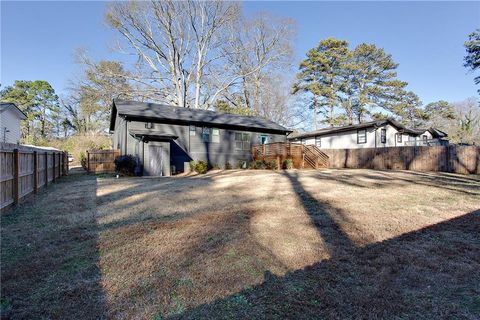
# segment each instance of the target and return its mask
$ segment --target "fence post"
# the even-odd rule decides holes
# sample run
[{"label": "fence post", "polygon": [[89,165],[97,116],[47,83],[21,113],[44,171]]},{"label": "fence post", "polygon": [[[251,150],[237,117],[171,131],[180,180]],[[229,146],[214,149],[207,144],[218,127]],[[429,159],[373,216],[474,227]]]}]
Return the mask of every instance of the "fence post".
[{"label": "fence post", "polygon": [[55,167],[56,163],[55,162],[55,152],[53,152],[52,155],[52,162],[53,160],[52,167],[52,182],[55,182],[55,174],[56,176]]},{"label": "fence post", "polygon": [[68,153],[65,154],[66,160],[66,171],[65,175],[68,175],[69,173],[69,164]]},{"label": "fence post", "polygon": [[33,185],[34,193],[37,194],[38,190],[38,158],[37,151],[33,151],[33,173]]},{"label": "fence post", "polygon": [[90,173],[90,155],[88,151],[88,150],[86,151],[87,155],[87,173]]},{"label": "fence post", "polygon": [[18,204],[19,200],[20,193],[19,190],[20,185],[19,180],[19,151],[18,149],[14,149],[13,151],[14,177],[13,185],[14,189],[13,191],[14,201],[15,204]]},{"label": "fence post", "polygon": [[44,172],[45,178],[45,189],[48,185],[48,152],[45,152],[45,166],[44,164],[45,168]]}]

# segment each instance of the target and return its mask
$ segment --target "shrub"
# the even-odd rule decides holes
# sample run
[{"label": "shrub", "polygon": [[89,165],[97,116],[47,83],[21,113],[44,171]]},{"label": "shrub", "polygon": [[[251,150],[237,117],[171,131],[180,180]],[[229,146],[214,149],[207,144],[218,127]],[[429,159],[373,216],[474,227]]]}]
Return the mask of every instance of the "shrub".
[{"label": "shrub", "polygon": [[251,163],[250,168],[253,169],[266,169],[266,162],[261,160],[255,160],[255,161]]},{"label": "shrub", "polygon": [[266,161],[265,164],[266,169],[271,170],[276,170],[278,169],[278,165],[276,160],[272,160],[270,161]]},{"label": "shrub", "polygon": [[136,158],[134,156],[130,155],[124,155],[116,158],[114,162],[116,171],[124,175],[131,176],[135,175],[135,171],[137,164]]},{"label": "shrub", "polygon": [[232,169],[232,165],[227,161],[225,164],[225,170],[231,170]]},{"label": "shrub", "polygon": [[205,174],[207,172],[208,168],[208,163],[205,161],[197,161],[193,160],[191,161],[190,162],[190,166],[191,170],[201,174]]},{"label": "shrub", "polygon": [[253,169],[263,169],[274,170],[278,169],[277,161],[275,160],[268,161],[262,160],[255,160],[255,161],[251,163],[250,168]]},{"label": "shrub", "polygon": [[81,151],[79,155],[80,161],[80,163],[83,169],[86,170],[87,170],[87,158],[85,152]]},{"label": "shrub", "polygon": [[237,168],[240,169],[246,169],[247,167],[247,162],[244,160],[239,160],[237,164]]},{"label": "shrub", "polygon": [[197,165],[197,161],[193,160],[189,162],[190,167],[190,171],[192,172],[195,171],[196,165]]},{"label": "shrub", "polygon": [[283,162],[283,168],[286,169],[292,169],[293,167],[293,160],[291,159],[285,159]]}]

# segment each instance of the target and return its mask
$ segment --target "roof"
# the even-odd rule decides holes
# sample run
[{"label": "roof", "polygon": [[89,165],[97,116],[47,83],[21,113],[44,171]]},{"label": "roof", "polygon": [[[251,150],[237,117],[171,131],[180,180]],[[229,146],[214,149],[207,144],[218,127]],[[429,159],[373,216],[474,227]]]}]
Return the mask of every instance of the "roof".
[{"label": "roof", "polygon": [[8,109],[14,110],[15,114],[16,112],[17,114],[21,120],[25,120],[27,118],[26,114],[19,109],[16,105],[15,103],[8,102],[4,102],[0,103],[0,114]]},{"label": "roof", "polygon": [[129,120],[151,121],[152,122],[191,125],[213,125],[219,127],[227,127],[241,129],[248,129],[254,131],[260,131],[282,133],[288,133],[292,131],[274,122],[260,117],[250,116],[244,116],[217,112],[206,110],[185,108],[153,103],[117,100],[115,99],[112,105],[112,110],[110,122],[110,131],[114,131],[115,127],[116,114]]},{"label": "roof", "polygon": [[166,133],[165,133],[154,130],[139,130],[129,129],[129,134],[133,136],[135,138],[140,138],[141,140],[150,141],[157,141],[174,140],[178,138],[179,137],[172,134]]},{"label": "roof", "polygon": [[437,138],[446,137],[447,134],[437,129],[432,128],[422,129],[413,129],[405,127],[404,125],[393,119],[387,119],[381,120],[367,122],[359,124],[343,126],[339,127],[333,127],[321,129],[304,133],[295,133],[288,136],[288,139],[297,139],[318,136],[326,135],[327,134],[338,133],[355,130],[372,127],[381,127],[387,124],[390,124],[395,127],[401,132],[408,133],[414,135],[420,135],[427,131],[431,133],[433,137]]}]

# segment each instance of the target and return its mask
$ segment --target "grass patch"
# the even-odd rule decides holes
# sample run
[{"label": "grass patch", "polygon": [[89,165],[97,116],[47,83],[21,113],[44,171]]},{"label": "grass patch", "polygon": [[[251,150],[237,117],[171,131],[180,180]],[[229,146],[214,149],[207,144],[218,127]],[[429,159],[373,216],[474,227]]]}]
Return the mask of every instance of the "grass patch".
[{"label": "grass patch", "polygon": [[1,313],[12,318],[111,318],[172,319],[257,318],[435,318],[452,317],[475,319],[480,313],[479,211],[480,179],[470,176],[361,170],[300,171],[294,170],[278,172],[248,170],[173,179],[115,179],[113,175],[72,175],[61,179],[44,192],[1,217]]}]

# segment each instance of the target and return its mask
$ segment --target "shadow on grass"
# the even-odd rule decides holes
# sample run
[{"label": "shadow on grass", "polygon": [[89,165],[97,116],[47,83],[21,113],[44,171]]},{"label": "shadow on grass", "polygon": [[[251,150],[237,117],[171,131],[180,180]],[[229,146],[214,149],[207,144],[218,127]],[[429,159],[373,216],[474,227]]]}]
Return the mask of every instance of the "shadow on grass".
[{"label": "shadow on grass", "polygon": [[280,277],[266,273],[262,284],[240,292],[232,296],[190,310],[174,318],[190,319],[207,318],[290,318],[301,319],[324,318],[378,318],[409,317],[430,318],[435,316],[474,319],[480,314],[480,302],[478,298],[480,291],[480,276],[478,272],[480,251],[479,246],[480,210],[448,221],[359,249],[350,257],[335,257]]},{"label": "shadow on grass", "polygon": [[480,209],[459,217],[387,240],[358,248],[340,228],[336,221],[342,218],[342,212],[318,201],[305,190],[295,173],[285,173],[299,200],[331,252],[331,258],[282,276],[276,276],[266,271],[263,283],[241,291],[226,298],[193,308],[170,318],[174,319],[225,318],[259,319],[284,318],[304,319],[321,318],[413,318],[456,317],[475,319],[480,315],[480,275],[477,271],[480,267]]},{"label": "shadow on grass", "polygon": [[107,317],[106,296],[101,284],[101,273],[99,267],[98,236],[95,213],[95,201],[97,184],[95,176],[74,174],[58,180],[46,190],[31,200],[11,210],[1,217],[1,319],[33,319],[38,318],[61,319],[101,319]]}]

